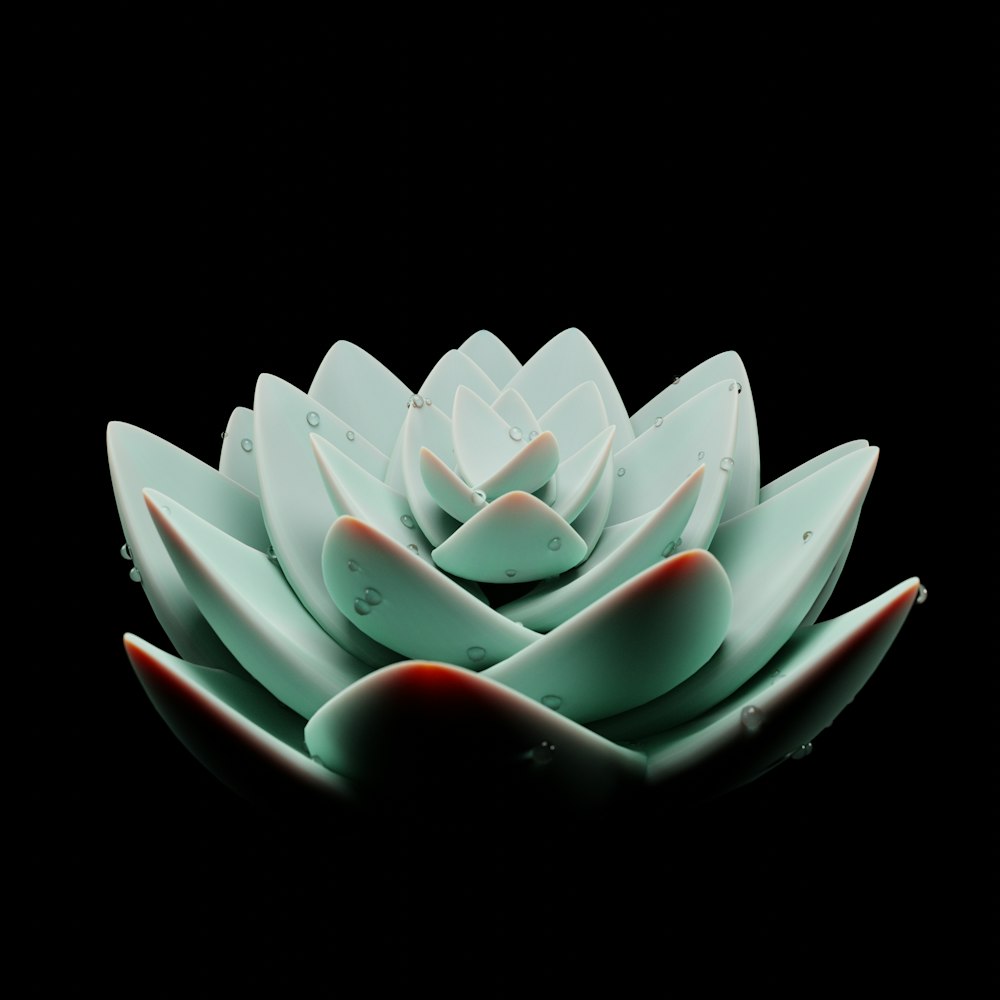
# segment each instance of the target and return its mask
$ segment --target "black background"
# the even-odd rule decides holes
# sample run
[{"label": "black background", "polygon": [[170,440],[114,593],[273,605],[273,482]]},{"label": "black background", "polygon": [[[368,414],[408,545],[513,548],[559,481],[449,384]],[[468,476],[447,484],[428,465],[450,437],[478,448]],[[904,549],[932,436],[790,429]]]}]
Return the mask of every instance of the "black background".
[{"label": "black background", "polygon": [[[32,893],[20,925],[41,956],[57,945],[62,962],[37,961],[35,983],[130,980],[239,988],[456,989],[468,996],[562,995],[571,983],[608,984],[617,994],[734,985],[797,996],[862,977],[877,989],[984,979],[978,928],[963,899],[992,893],[984,846],[992,777],[965,719],[969,704],[993,695],[953,630],[969,592],[938,568],[971,512],[958,502],[976,432],[956,449],[947,422],[971,339],[990,330],[959,317],[979,273],[965,266],[957,223],[979,211],[965,93],[954,75],[976,27],[888,20],[634,13],[610,16],[376,13],[320,20],[278,10],[139,16],[125,7],[100,19],[39,18],[30,35],[33,70],[26,76],[28,205],[40,263],[28,280],[34,315],[24,331],[72,412],[70,454],[48,455],[42,472],[65,470],[37,507],[60,525],[57,579],[68,583],[73,620],[65,631],[46,622],[43,682],[33,704],[27,802]],[[131,421],[214,463],[231,408],[252,405],[256,374],[268,370],[304,388],[332,342],[346,338],[366,348],[415,388],[439,356],[481,327],[494,331],[522,360],[566,326],[579,326],[601,351],[631,412],[684,371],[722,349],[741,353],[755,391],[764,482],[837,443],[864,436],[883,450],[853,550],[829,612],[844,611],[917,574],[929,590],[871,682],[807,757],[690,814],[532,820],[476,831],[415,823],[318,828],[245,802],[216,781],[172,736],[142,693],[120,644],[126,630],[158,643],[161,633],[118,553],[121,540],[103,440],[108,420]]]}]

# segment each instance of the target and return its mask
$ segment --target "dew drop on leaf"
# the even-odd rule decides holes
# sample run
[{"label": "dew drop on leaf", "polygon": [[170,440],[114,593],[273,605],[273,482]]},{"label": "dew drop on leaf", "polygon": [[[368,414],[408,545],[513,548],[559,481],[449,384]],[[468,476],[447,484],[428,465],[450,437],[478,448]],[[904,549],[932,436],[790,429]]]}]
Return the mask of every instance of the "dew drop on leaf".
[{"label": "dew drop on leaf", "polygon": [[540,699],[542,704],[551,709],[558,710],[562,703],[562,699],[560,696],[552,694],[547,694]]},{"label": "dew drop on leaf", "polygon": [[241,447],[243,451],[248,453],[253,450],[253,441],[249,438],[243,438],[241,441]]},{"label": "dew drop on leaf", "polygon": [[131,581],[137,583],[141,583],[142,579],[140,572],[137,568],[133,566],[129,572],[129,577]]},{"label": "dew drop on leaf", "polygon": [[317,427],[320,423],[320,415],[315,411],[309,411],[306,416],[307,424],[311,427]]},{"label": "dew drop on leaf", "polygon": [[760,709],[753,705],[750,705],[743,708],[741,712],[741,724],[748,732],[753,733],[757,732],[760,728],[764,720],[764,716]]},{"label": "dew drop on leaf", "polygon": [[470,646],[467,650],[467,655],[470,660],[475,663],[481,662],[485,658],[486,652],[485,648],[480,646]]}]

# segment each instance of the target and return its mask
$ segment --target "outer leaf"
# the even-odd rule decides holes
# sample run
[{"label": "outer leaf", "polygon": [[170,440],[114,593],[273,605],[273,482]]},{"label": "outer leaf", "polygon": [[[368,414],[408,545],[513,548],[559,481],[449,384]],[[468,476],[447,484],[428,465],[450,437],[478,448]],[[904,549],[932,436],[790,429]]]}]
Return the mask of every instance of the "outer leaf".
[{"label": "outer leaf", "polygon": [[331,807],[348,806],[356,798],[352,782],[311,759],[305,747],[302,719],[277,702],[254,682],[217,670],[192,664],[134,635],[125,634],[125,648],[134,669],[154,706],[187,749],[222,782],[249,798],[277,806],[318,806],[328,813]]}]

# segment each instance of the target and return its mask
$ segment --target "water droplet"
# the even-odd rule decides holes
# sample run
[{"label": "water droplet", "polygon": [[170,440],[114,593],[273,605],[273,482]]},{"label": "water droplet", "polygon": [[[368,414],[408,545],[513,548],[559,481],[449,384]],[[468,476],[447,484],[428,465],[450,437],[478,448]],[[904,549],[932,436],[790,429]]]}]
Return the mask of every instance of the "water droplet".
[{"label": "water droplet", "polygon": [[551,709],[556,710],[560,708],[563,699],[560,696],[552,694],[547,694],[540,699],[542,704]]},{"label": "water droplet", "polygon": [[228,437],[228,433],[227,431],[223,431],[220,436],[222,440],[224,440]]},{"label": "water droplet", "polygon": [[803,542],[808,541],[812,536],[814,532],[808,530],[803,533],[802,538]]},{"label": "water droplet", "polygon": [[523,434],[522,430],[519,427],[513,426],[509,428],[508,433],[511,440],[518,441],[522,440]]},{"label": "water droplet", "polygon": [[161,505],[161,511],[165,514],[169,516],[171,512],[170,506],[166,505]]},{"label": "water droplet", "polygon": [[668,543],[661,552],[661,556],[665,558],[670,556],[676,548],[679,540],[673,540]]},{"label": "water droplet", "polygon": [[358,615],[364,616],[370,614],[371,610],[371,606],[366,601],[361,598],[356,598],[354,601],[354,609]]},{"label": "water droplet", "polygon": [[483,506],[486,503],[487,499],[485,492],[480,489],[475,489],[470,496],[470,500],[473,505],[477,507]]},{"label": "water droplet", "polygon": [[130,561],[132,561],[132,556],[131,551],[127,543],[124,543],[120,549],[120,554],[123,559]]},{"label": "water droplet", "polygon": [[928,594],[927,588],[922,584],[920,584],[917,595],[916,600],[916,604],[922,604],[926,602]]},{"label": "water droplet", "polygon": [[803,744],[797,749],[790,754],[791,759],[797,760],[802,759],[810,755],[813,750],[813,745],[810,741]]},{"label": "water droplet", "polygon": [[704,459],[705,457],[705,452],[702,450],[698,452],[697,457],[699,461]]},{"label": "water droplet", "polygon": [[506,569],[505,574],[508,578],[512,578],[516,576],[516,569]]},{"label": "water droplet", "polygon": [[617,470],[617,475],[619,478],[624,476],[626,471],[624,467],[619,467]]},{"label": "water droplet", "polygon": [[481,662],[485,658],[486,652],[485,648],[480,646],[470,646],[467,650],[467,655],[470,660],[475,663]]},{"label": "water droplet", "polygon": [[423,407],[424,403],[422,396],[415,394],[410,397],[408,403],[408,407],[419,408]]},{"label": "water droplet", "polygon": [[561,547],[561,538],[557,536],[552,538],[548,543],[548,549],[554,551],[558,551]]},{"label": "water droplet", "polygon": [[720,469],[725,471],[729,471],[733,468],[735,463],[732,457],[727,456],[720,460]]},{"label": "water droplet", "polygon": [[253,441],[249,438],[243,438],[240,443],[243,451],[248,453],[253,450]]},{"label": "water droplet", "polygon": [[309,426],[316,427],[320,425],[320,415],[315,411],[309,411],[306,416],[306,420]]},{"label": "water droplet", "polygon": [[278,561],[276,552],[273,545],[269,545],[267,556],[270,561],[274,563]]},{"label": "water droplet", "polygon": [[748,732],[753,733],[757,732],[760,728],[764,720],[764,716],[760,709],[753,705],[750,705],[743,708],[741,712],[741,724]]},{"label": "water droplet", "polygon": [[681,377],[677,376],[675,376],[671,384],[675,384],[679,383]]},{"label": "water droplet", "polygon": [[365,589],[363,596],[365,602],[374,607],[381,603],[382,603],[383,598],[381,594],[377,589],[369,587]]},{"label": "water droplet", "polygon": [[416,523],[413,517],[409,514],[405,514],[400,517],[401,523],[406,527],[410,529],[415,528]]},{"label": "water droplet", "polygon": [[354,441],[356,438],[356,433],[352,430],[347,430],[345,436],[348,441]]},{"label": "water droplet", "polygon": [[729,387],[729,391],[737,390],[738,394],[742,392],[742,384],[738,382],[732,382]]},{"label": "water droplet", "polygon": [[142,579],[140,572],[137,567],[133,566],[129,572],[129,576],[130,580],[136,583],[140,583]]},{"label": "water droplet", "polygon": [[424,404],[428,407],[432,405],[432,401],[430,397],[428,396],[424,396],[423,398]]},{"label": "water droplet", "polygon": [[361,568],[359,563],[352,559],[347,561],[347,566],[350,572],[358,572]]},{"label": "water droplet", "polygon": [[409,550],[415,553],[419,553],[419,548],[415,543],[411,543],[406,546]]},{"label": "water droplet", "polygon": [[663,417],[657,417],[654,422],[654,427],[658,427],[662,426],[663,422]]},{"label": "water droplet", "polygon": [[538,437],[538,432],[532,429],[527,436],[527,441],[532,441]]},{"label": "water droplet", "polygon": [[544,739],[540,744],[533,748],[531,752],[531,756],[534,763],[542,765],[548,764],[553,758],[555,749],[555,745]]}]

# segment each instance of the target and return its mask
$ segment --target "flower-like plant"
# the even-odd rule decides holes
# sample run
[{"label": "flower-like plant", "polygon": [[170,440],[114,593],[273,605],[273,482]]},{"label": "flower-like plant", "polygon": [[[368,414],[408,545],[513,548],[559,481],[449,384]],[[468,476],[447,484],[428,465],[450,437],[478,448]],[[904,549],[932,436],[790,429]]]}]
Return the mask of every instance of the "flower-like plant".
[{"label": "flower-like plant", "polygon": [[126,634],[127,654],[156,707],[193,753],[222,779],[251,796],[291,791],[338,802],[427,784],[427,778],[554,793],[577,802],[598,802],[619,791],[654,786],[705,796],[748,781],[790,756],[801,755],[869,678],[923,590],[915,577],[835,620],[818,621],[847,557],[877,459],[877,449],[858,439],[826,452],[761,488],[754,398],[743,363],[733,351],[715,356],[669,385],[631,417],[592,343],[572,328],[551,339],[523,366],[495,336],[482,330],[445,355],[415,393],[363,349],[341,340],[326,355],[307,393],[271,374],[258,377],[253,410],[235,409],[215,469],[138,427],[113,422],[107,431],[111,474],[134,579],[139,580],[177,655]]}]

